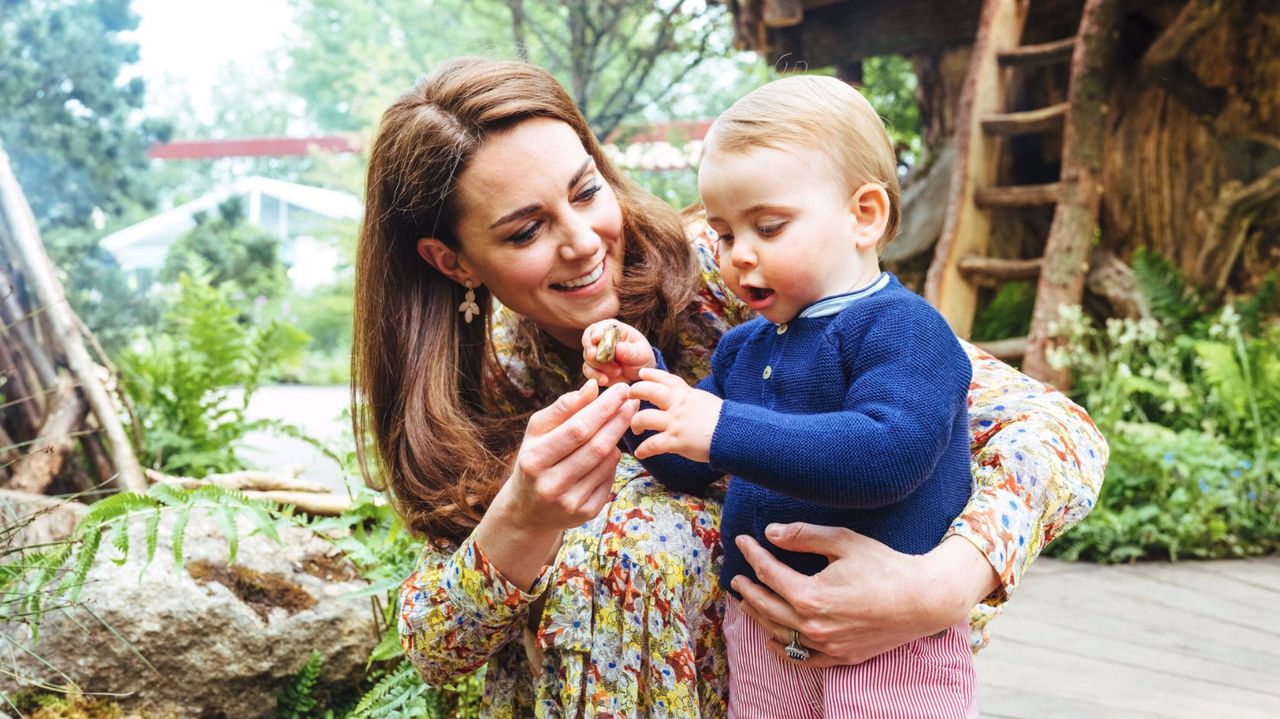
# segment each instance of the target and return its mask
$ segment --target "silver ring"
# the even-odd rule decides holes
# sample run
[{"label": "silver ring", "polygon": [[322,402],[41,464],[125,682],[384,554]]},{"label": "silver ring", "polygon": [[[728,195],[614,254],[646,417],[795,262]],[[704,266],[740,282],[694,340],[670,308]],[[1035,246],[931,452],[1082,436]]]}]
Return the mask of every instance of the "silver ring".
[{"label": "silver ring", "polygon": [[785,647],[786,654],[791,660],[802,662],[806,660],[810,657],[810,651],[800,643],[799,632],[797,629],[791,629],[791,643]]}]

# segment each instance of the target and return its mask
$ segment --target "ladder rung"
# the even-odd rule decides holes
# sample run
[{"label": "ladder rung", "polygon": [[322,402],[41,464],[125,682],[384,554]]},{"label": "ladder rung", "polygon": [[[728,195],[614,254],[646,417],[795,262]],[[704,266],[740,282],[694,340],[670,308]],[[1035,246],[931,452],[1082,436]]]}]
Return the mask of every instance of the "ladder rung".
[{"label": "ladder rung", "polygon": [[975,203],[980,207],[1023,207],[1056,204],[1060,187],[1059,182],[1045,184],[1013,186],[999,186],[978,189],[975,193]]},{"label": "ladder rung", "polygon": [[985,342],[974,342],[977,347],[997,358],[1006,361],[1022,359],[1025,353],[1028,338],[1024,336]]},{"label": "ladder rung", "polygon": [[969,278],[978,277],[1002,280],[1033,279],[1039,276],[1043,258],[1022,259],[1004,259],[976,256],[968,256],[959,260],[956,267],[960,273]]},{"label": "ladder rung", "polygon": [[1061,128],[1069,104],[1064,102],[1052,106],[1035,110],[991,115],[983,118],[981,122],[983,130],[989,134],[1004,135],[1028,134]]},{"label": "ladder rung", "polygon": [[1049,65],[1070,60],[1075,46],[1075,36],[1056,41],[1040,44],[1022,46],[999,53],[998,62],[1005,67],[1027,67]]}]

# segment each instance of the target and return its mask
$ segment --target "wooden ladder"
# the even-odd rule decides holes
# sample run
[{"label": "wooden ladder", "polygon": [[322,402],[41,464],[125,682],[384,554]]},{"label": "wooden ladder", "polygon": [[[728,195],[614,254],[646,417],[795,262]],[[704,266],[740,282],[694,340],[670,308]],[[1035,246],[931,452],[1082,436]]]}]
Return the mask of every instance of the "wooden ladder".
[{"label": "wooden ladder", "polygon": [[[1030,335],[981,344],[982,348],[1005,360],[1021,359],[1024,372],[1064,389],[1069,375],[1050,366],[1045,358],[1051,322],[1057,319],[1059,306],[1080,303],[1087,267],[1087,254],[1095,232],[1099,199],[1097,177],[1100,164],[1104,108],[1100,84],[1080,81],[1097,67],[1098,49],[1109,41],[1097,30],[1099,13],[1109,10],[1114,0],[1087,0],[1078,35],[1040,45],[1020,45],[1029,0],[985,0],[961,99],[957,122],[956,155],[945,223],[926,279],[925,295],[962,338],[970,336],[980,287],[985,282],[1039,278]],[[999,184],[1000,153],[1006,137],[1054,131],[1063,130],[1061,174],[1057,183],[1011,186]],[[1042,257],[1009,259],[989,257],[992,209],[1055,205],[1053,221]],[[1021,68],[1041,66],[1071,62],[1068,101],[1036,110],[1007,112],[1011,74]]]}]

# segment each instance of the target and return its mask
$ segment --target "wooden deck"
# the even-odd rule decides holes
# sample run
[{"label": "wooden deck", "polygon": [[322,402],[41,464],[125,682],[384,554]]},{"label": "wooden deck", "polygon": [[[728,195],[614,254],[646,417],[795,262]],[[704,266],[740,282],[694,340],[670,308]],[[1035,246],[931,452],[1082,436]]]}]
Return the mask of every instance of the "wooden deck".
[{"label": "wooden deck", "polygon": [[1105,567],[1043,559],[1036,562],[1005,614],[991,623],[992,645],[977,656],[981,716],[996,719],[1204,717],[1208,718],[1280,718],[1280,557],[1260,559]]}]

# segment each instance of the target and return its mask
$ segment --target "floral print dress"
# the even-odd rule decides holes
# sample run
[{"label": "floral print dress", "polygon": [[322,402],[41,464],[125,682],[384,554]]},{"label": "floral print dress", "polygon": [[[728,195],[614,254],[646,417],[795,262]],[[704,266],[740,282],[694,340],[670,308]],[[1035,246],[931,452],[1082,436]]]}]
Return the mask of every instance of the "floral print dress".
[{"label": "floral print dress", "polygon": [[[490,563],[472,538],[445,550],[429,542],[400,592],[400,634],[407,655],[428,683],[443,684],[486,665],[482,716],[497,719],[575,717],[724,718],[728,673],[721,627],[725,601],[717,582],[720,554],[719,499],[672,492],[651,479],[634,459],[625,455],[618,468],[609,504],[593,521],[566,532],[556,558],[527,592],[511,584]],[[977,545],[1000,575],[1001,586],[970,615],[975,649],[986,643],[985,626],[1016,588],[1023,573],[1047,542],[1080,520],[1091,509],[1099,491],[1108,447],[1084,411],[1062,395],[965,343],[974,364],[969,407],[975,492],[949,531]],[[749,314],[725,285],[716,266],[713,235],[704,222],[691,223],[692,241],[704,279],[698,309],[686,325],[672,370],[693,383],[707,374],[716,339]],[[539,409],[573,386],[579,369],[566,369],[551,356],[532,361],[545,338],[520,317],[499,308],[494,317],[494,341],[509,376],[524,395],[519,409]],[[531,608],[541,597],[545,603],[534,632],[530,627]]]}]

